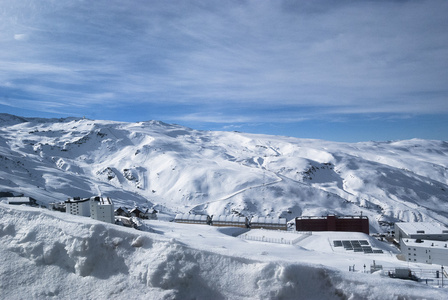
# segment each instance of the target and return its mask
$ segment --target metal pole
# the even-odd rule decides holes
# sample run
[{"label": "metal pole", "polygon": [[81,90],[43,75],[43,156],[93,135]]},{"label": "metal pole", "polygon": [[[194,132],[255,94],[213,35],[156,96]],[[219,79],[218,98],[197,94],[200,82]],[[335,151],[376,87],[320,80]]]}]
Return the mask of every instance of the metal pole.
[{"label": "metal pole", "polygon": [[441,266],[442,274],[441,273],[442,279],[442,289],[443,287],[443,282],[444,272],[444,268],[445,267]]}]

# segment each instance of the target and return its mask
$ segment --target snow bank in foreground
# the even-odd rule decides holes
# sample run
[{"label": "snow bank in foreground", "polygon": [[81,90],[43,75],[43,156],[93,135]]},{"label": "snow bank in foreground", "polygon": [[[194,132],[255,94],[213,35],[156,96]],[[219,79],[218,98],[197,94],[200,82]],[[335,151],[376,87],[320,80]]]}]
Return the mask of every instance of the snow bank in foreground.
[{"label": "snow bank in foreground", "polygon": [[158,234],[141,232],[85,218],[24,207],[11,207],[0,203],[0,293],[3,299],[78,299],[82,298],[97,299],[116,299],[126,297],[137,299],[371,299],[423,298],[442,299],[445,295],[443,290],[432,289],[418,283],[389,280],[372,275],[348,274],[312,265],[296,264],[285,262],[264,262],[193,249],[173,239],[168,239]]}]

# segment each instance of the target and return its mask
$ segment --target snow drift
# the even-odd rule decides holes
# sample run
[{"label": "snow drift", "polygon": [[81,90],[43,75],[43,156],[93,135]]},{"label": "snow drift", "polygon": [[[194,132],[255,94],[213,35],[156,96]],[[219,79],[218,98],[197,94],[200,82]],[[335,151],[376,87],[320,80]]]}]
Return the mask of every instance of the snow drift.
[{"label": "snow drift", "polygon": [[165,238],[162,233],[141,232],[81,217],[25,207],[11,207],[0,203],[0,291],[3,299],[121,299],[126,296],[135,299],[380,299],[410,299],[423,298],[442,299],[443,291],[429,288],[413,282],[392,281],[369,275],[357,276],[316,265],[292,263],[284,261],[263,261],[235,256],[228,256],[187,246],[177,240]]}]

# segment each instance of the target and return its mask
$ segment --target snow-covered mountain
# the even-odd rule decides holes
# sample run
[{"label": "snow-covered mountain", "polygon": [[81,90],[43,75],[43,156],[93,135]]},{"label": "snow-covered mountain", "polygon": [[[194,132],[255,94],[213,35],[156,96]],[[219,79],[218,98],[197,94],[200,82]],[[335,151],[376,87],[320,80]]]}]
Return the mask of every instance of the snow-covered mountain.
[{"label": "snow-covered mountain", "polygon": [[[143,221],[143,231],[44,209],[0,204],[0,299],[119,299],[126,297],[143,299],[445,299],[447,294],[436,275],[441,266],[402,261],[395,247],[363,233],[316,232],[307,234],[290,231],[281,232],[258,229],[251,230],[166,222],[177,212],[282,216],[290,220],[299,215],[323,215],[329,213],[344,215],[362,214],[370,216],[371,230],[386,231],[388,221],[438,221],[448,225],[447,142],[420,140],[359,143],[353,144],[229,132],[200,131],[160,122],[125,123],[71,118],[65,119],[36,119],[0,114],[0,197],[13,194],[33,197],[43,204],[64,200],[68,197],[100,195],[112,197],[117,206],[138,204],[158,208],[164,218]],[[383,253],[365,254],[333,248],[333,240],[364,240]],[[396,268],[408,268],[426,281],[414,282],[392,279],[386,275]],[[383,270],[370,274],[371,264],[381,265]]]},{"label": "snow-covered mountain", "polygon": [[34,198],[43,204],[64,200],[69,197],[100,195],[112,197],[116,206],[137,204],[156,207],[168,213],[195,211],[212,215],[233,213],[248,216],[282,216],[290,220],[297,216],[336,214],[341,215],[368,215],[374,232],[386,230],[380,225],[398,221],[438,221],[448,225],[448,141],[415,140],[379,142],[343,143],[285,137],[229,132],[200,131],[176,125],[156,121],[129,123],[72,118],[62,119],[24,118],[0,113],[0,192],[13,192]]}]

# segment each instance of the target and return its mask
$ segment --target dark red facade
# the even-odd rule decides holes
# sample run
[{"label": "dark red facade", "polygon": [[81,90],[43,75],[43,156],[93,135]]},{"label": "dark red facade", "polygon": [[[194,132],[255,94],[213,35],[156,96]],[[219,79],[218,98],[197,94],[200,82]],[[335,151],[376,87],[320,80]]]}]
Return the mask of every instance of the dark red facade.
[{"label": "dark red facade", "polygon": [[361,232],[369,234],[369,219],[365,216],[341,217],[333,216],[329,216],[325,217],[300,217],[296,218],[296,231],[340,231],[357,232]]}]

